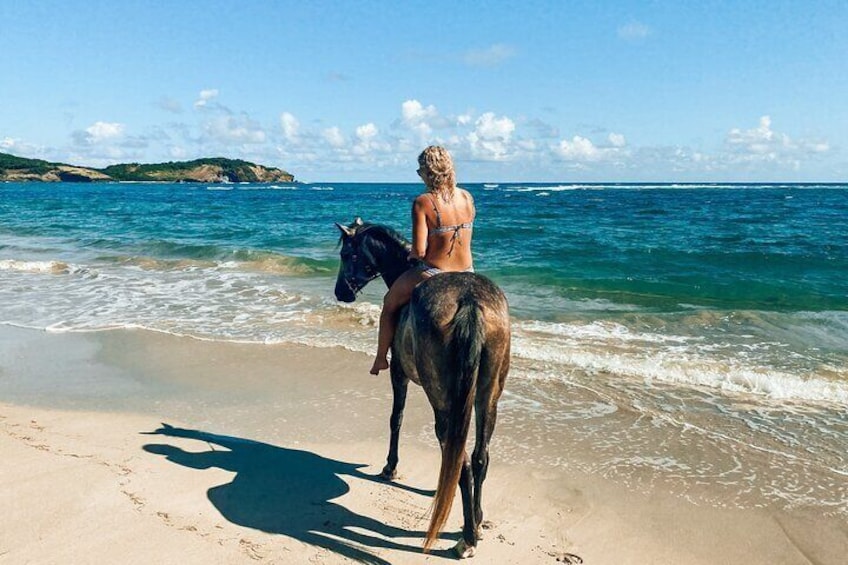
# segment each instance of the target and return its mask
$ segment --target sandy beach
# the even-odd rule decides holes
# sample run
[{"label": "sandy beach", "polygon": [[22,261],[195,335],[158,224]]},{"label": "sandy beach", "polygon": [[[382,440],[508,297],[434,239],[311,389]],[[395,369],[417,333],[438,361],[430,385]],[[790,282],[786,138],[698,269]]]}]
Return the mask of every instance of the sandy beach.
[{"label": "sandy beach", "polygon": [[[375,478],[385,461],[391,393],[386,378],[367,375],[368,357],[344,350],[208,342],[138,331],[56,334],[6,327],[0,328],[0,519],[0,563],[396,563],[401,564],[449,562],[461,521],[459,501],[433,554],[420,552],[438,461],[429,408],[421,390],[411,389],[402,437],[399,481],[390,484]],[[473,563],[556,563],[573,553],[589,564],[842,564],[848,554],[848,524],[805,508],[729,507],[694,502],[662,488],[634,489],[616,480],[557,466],[499,458],[499,445],[506,440],[536,444],[540,438],[521,438],[526,428],[513,426],[507,409],[491,446],[492,462],[484,493],[484,510],[491,525]],[[551,449],[568,450],[551,437]]]}]

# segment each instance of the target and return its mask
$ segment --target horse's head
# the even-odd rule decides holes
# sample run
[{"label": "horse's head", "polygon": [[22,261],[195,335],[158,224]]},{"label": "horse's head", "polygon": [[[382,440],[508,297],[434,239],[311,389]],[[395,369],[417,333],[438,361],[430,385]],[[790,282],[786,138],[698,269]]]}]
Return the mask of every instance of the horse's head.
[{"label": "horse's head", "polygon": [[335,289],[335,295],[338,300],[344,302],[353,302],[358,292],[372,280],[380,276],[377,264],[377,260],[370,249],[368,238],[363,236],[371,226],[362,222],[361,218],[356,218],[353,223],[348,226],[336,223],[337,228],[341,231],[341,248],[340,252],[341,262]]}]

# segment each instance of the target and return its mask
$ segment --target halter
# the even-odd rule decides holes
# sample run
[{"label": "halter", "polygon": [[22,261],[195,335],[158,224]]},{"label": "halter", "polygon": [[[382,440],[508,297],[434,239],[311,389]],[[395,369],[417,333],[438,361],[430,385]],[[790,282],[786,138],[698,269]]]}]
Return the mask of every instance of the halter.
[{"label": "halter", "polygon": [[[347,277],[343,277],[345,284],[354,294],[358,294],[368,284],[372,281],[381,276],[381,272],[374,272],[374,274],[369,275],[368,270],[364,273],[370,277],[359,286],[355,286]],[[353,236],[351,237],[354,238],[367,231],[373,227],[370,225],[366,225]],[[355,253],[350,261],[355,262],[357,256]],[[366,269],[370,270],[372,269],[369,264]]]},{"label": "halter", "polygon": [[363,282],[360,286],[357,287],[349,281],[347,277],[343,278],[345,284],[354,294],[358,294],[368,284],[372,281],[381,276],[381,273],[377,272],[369,278]]}]

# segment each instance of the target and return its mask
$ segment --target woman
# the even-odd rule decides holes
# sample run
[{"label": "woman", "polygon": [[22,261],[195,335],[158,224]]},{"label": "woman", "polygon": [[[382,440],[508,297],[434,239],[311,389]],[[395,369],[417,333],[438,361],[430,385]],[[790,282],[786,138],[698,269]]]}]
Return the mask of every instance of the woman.
[{"label": "woman", "polygon": [[417,171],[427,189],[414,200],[412,211],[413,240],[409,258],[420,259],[424,262],[421,267],[411,269],[397,279],[385,296],[379,325],[378,348],[370,373],[374,375],[389,367],[387,355],[394,336],[398,312],[402,306],[408,303],[416,285],[425,279],[443,272],[458,271],[473,271],[471,248],[473,222],[476,212],[472,196],[467,191],[456,187],[455,173],[451,157],[445,147],[429,146],[418,157],[419,167]]}]

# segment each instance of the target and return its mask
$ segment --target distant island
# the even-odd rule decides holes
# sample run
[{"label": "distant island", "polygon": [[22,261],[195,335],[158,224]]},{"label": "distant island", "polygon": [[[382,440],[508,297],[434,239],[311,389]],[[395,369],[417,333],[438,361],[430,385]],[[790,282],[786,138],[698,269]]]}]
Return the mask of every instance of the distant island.
[{"label": "distant island", "polygon": [[136,163],[118,164],[99,169],[18,157],[10,154],[0,153],[0,181],[73,182],[254,182],[294,182],[294,176],[284,170],[266,167],[242,160],[222,158],[206,158],[182,162],[171,162],[156,164],[142,164]]}]

